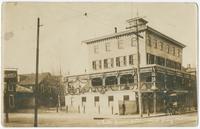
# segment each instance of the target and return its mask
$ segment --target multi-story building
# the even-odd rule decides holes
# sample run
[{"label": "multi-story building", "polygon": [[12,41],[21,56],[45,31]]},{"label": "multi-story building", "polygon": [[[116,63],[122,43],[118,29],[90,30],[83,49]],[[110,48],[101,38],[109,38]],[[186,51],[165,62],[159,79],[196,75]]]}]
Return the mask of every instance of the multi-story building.
[{"label": "multi-story building", "polygon": [[[135,18],[127,20],[129,25],[125,31],[121,32],[117,32],[115,27],[115,33],[101,37],[83,41],[88,47],[89,53],[89,74],[70,76],[66,76],[67,89],[67,94],[65,97],[66,108],[68,112],[72,111],[81,113],[98,114],[124,114],[132,114],[138,112],[138,102],[137,67],[138,61],[140,64],[141,86],[143,105],[143,112],[161,112],[165,110],[166,93],[172,92],[177,94],[177,98],[182,98],[177,101],[186,104],[188,108],[195,105],[188,99],[195,98],[195,76],[189,74],[182,70],[182,52],[185,45],[154,29],[146,25],[148,22],[142,18]],[[139,58],[137,58],[137,35],[139,38]]]}]

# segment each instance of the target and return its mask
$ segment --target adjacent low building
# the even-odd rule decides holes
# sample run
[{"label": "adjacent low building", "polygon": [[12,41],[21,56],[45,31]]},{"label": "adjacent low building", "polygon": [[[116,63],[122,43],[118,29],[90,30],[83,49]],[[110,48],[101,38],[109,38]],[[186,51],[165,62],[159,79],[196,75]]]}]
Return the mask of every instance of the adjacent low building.
[{"label": "adjacent low building", "polygon": [[[53,107],[57,106],[58,102],[62,104],[60,105],[64,105],[64,97],[63,93],[64,91],[61,82],[61,76],[57,76],[51,75],[51,74],[47,72],[48,73],[40,73],[38,77],[38,102],[40,107]],[[34,91],[35,85],[35,74],[20,74],[19,76],[19,80],[18,84],[23,87],[30,89],[32,91]]]},{"label": "adjacent low building", "polygon": [[[192,107],[196,107],[196,77],[182,69],[182,55],[185,45],[147,25],[148,22],[142,18],[134,18],[126,21],[130,24],[125,31],[119,32],[115,29],[115,33],[83,41],[88,46],[89,54],[89,73],[81,75],[71,75],[65,77],[66,87],[65,103],[67,112],[83,113],[88,114],[133,114],[138,113],[138,90],[137,65],[139,60],[140,66],[141,86],[143,111],[144,113],[151,112],[149,113],[165,112],[166,103],[171,94],[175,94],[179,104],[184,105],[188,110]],[[140,59],[137,58],[137,39],[136,32],[138,32],[139,42],[139,47]],[[132,27],[138,26],[138,30]]]}]

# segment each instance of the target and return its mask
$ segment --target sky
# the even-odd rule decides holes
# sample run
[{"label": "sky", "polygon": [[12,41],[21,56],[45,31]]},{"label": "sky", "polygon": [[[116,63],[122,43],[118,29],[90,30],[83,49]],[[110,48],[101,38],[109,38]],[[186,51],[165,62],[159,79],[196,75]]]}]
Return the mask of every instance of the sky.
[{"label": "sky", "polygon": [[[137,12],[149,22],[148,25],[161,32],[186,45],[183,51],[183,66],[190,64],[195,68],[197,61],[197,6],[193,3],[34,3],[28,2],[30,3],[4,3],[2,7],[2,63],[5,68],[18,68],[18,72],[21,74],[26,73],[35,73],[36,51],[36,43],[37,21],[38,16],[42,25],[40,28],[40,49],[39,72],[50,72],[54,74],[59,74],[61,70],[63,75],[72,74],[83,74],[88,68],[88,53],[86,44],[81,43],[81,41],[105,35],[114,33],[114,27],[118,27],[118,31],[124,31],[127,25],[126,20],[136,16]],[[87,12],[87,16],[83,15]]]}]

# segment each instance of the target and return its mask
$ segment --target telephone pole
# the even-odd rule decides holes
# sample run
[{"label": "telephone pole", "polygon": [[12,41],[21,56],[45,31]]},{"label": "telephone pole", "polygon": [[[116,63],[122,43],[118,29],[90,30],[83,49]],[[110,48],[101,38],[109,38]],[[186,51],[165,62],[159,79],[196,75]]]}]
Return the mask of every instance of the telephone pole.
[{"label": "telephone pole", "polygon": [[140,59],[139,44],[139,38],[138,34],[139,36],[138,27],[138,19],[136,19],[135,23],[136,21],[136,34],[137,48],[137,73],[138,87],[138,95],[139,107],[139,111],[140,117],[143,117],[143,113],[142,100],[141,88],[140,73]]},{"label": "telephone pole", "polygon": [[34,91],[35,99],[34,116],[34,127],[37,127],[38,125],[38,77],[39,63],[39,29],[41,25],[40,24],[40,18],[37,18],[37,39],[36,54],[36,68],[35,83],[35,87]]},{"label": "telephone pole", "polygon": [[[143,112],[142,97],[141,87],[140,72],[140,59],[139,44],[139,38],[143,38],[143,36],[139,35],[139,28],[137,27],[145,25],[148,22],[143,19],[139,17],[135,17],[137,18],[129,19],[127,22],[131,25],[128,27],[126,27],[126,29],[130,29],[135,28],[135,30],[132,30],[136,32],[132,32],[136,35],[136,39],[137,45],[136,43],[137,49],[137,53],[136,51],[137,59],[137,79],[138,95],[139,111],[140,117],[143,117]],[[143,22],[139,22],[139,20],[141,21]]]}]

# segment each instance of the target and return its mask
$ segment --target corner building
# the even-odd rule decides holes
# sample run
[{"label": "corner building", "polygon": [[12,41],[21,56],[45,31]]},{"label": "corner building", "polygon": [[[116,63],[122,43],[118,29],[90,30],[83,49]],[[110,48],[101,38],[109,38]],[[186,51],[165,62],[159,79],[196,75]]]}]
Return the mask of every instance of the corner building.
[{"label": "corner building", "polygon": [[138,106],[137,65],[138,61],[137,56],[137,45],[136,28],[130,28],[136,26],[136,21],[137,21],[139,36],[140,70],[141,86],[142,97],[143,113],[151,112],[150,113],[164,112],[165,110],[167,93],[171,93],[176,94],[179,102],[185,105],[189,109],[196,106],[196,77],[182,70],[182,52],[185,45],[158,31],[152,28],[147,25],[148,22],[142,18],[135,18],[127,20],[129,24],[127,31],[118,32],[115,27],[115,33],[83,41],[88,46],[89,54],[89,74],[69,76],[65,77],[66,87],[66,96],[65,96],[66,112],[70,112],[88,114],[114,114],[112,115],[121,114],[134,114],[138,113]]}]

